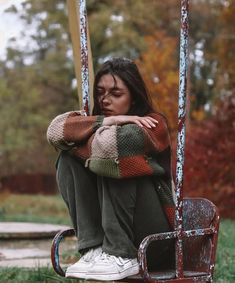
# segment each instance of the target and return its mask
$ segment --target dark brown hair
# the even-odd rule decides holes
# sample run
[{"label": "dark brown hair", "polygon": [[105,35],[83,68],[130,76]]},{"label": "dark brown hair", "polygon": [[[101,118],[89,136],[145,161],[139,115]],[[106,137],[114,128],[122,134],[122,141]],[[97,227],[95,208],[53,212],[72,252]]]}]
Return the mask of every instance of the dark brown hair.
[{"label": "dark brown hair", "polygon": [[149,113],[154,111],[152,105],[146,86],[140,73],[135,63],[129,59],[123,58],[113,58],[113,59],[106,61],[101,67],[96,74],[94,82],[94,87],[93,91],[94,101],[93,115],[100,115],[101,111],[100,106],[98,100],[97,86],[102,76],[109,74],[113,76],[115,81],[115,76],[119,77],[125,84],[129,90],[132,97],[133,103],[128,115],[134,115],[143,116]]}]

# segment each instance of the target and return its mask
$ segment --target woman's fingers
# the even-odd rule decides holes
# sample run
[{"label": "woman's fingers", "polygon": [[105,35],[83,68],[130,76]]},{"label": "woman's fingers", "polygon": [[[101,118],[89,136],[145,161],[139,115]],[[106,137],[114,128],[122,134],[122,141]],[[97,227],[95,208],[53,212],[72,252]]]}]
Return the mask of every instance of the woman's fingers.
[{"label": "woman's fingers", "polygon": [[149,120],[147,121],[151,121],[149,122],[154,125],[158,124],[158,121],[155,119],[149,116],[145,117]]},{"label": "woman's fingers", "polygon": [[104,120],[103,125],[111,125],[115,124],[118,125],[122,125],[128,123],[134,123],[141,127],[153,128],[157,126],[158,122],[157,120],[149,116],[142,117],[138,116],[133,116],[123,115],[119,115],[121,116],[117,116],[105,117]]},{"label": "woman's fingers", "polygon": [[152,117],[147,117],[150,118],[153,122],[158,124],[158,120],[156,120],[156,119]]},{"label": "woman's fingers", "polygon": [[141,119],[141,121],[142,125],[143,125],[148,128],[152,128],[152,126],[147,119]]},{"label": "woman's fingers", "polygon": [[138,126],[143,127],[143,126],[139,120],[134,120],[133,122],[138,125]]},{"label": "woman's fingers", "polygon": [[141,119],[139,120],[142,125],[148,128],[152,128],[156,127],[156,126],[158,123],[159,122],[155,119],[151,117],[147,117],[149,116],[145,117],[138,117]]}]

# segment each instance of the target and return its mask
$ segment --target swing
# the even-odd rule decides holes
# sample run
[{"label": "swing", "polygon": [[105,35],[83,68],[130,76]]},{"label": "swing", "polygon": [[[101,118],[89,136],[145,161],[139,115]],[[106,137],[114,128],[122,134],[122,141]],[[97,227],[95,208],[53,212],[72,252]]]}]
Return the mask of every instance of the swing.
[{"label": "swing", "polygon": [[[180,45],[179,99],[178,122],[177,155],[176,170],[176,199],[175,228],[173,232],[160,233],[147,236],[140,245],[138,251],[138,257],[140,272],[138,275],[128,277],[120,281],[144,282],[152,282],[156,283],[161,282],[212,282],[215,263],[216,248],[219,228],[219,215],[216,206],[208,200],[203,198],[183,198],[183,179],[185,132],[186,106],[186,91],[188,40],[188,0],[181,0],[181,22]],[[90,109],[89,90],[89,81],[91,77],[88,70],[91,70],[91,63],[89,63],[88,56],[90,49],[87,33],[86,8],[86,4],[85,0],[80,0],[80,10],[78,18],[80,18],[80,34],[81,50],[79,55],[81,60],[81,72],[77,73],[79,68],[75,66],[78,81],[82,87],[82,100],[84,109],[88,114]],[[149,272],[147,266],[146,251],[149,245],[154,241],[166,240],[167,239],[175,239],[175,255],[176,263],[175,270],[168,270],[161,272]],[[59,232],[54,238],[51,249],[51,258],[53,267],[56,273],[61,276],[65,276],[65,271],[60,267],[59,248],[59,244],[63,238],[76,235],[74,229],[69,229]],[[76,1],[68,0],[70,12],[76,10]]]}]

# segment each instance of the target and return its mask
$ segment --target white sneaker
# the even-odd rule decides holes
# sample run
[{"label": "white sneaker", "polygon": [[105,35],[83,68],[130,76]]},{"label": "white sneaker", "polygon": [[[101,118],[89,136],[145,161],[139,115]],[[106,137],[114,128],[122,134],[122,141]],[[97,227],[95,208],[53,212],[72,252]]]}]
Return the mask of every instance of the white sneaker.
[{"label": "white sneaker", "polygon": [[134,275],[139,273],[139,266],[136,258],[132,259],[113,256],[104,252],[94,260],[93,264],[88,270],[86,275],[86,279],[101,280],[108,281],[119,280],[129,276]]},{"label": "white sneaker", "polygon": [[85,278],[87,270],[92,266],[95,259],[98,256],[102,253],[102,249],[101,247],[97,247],[99,248],[91,249],[87,252],[74,264],[68,267],[66,271],[65,276],[67,278]]}]

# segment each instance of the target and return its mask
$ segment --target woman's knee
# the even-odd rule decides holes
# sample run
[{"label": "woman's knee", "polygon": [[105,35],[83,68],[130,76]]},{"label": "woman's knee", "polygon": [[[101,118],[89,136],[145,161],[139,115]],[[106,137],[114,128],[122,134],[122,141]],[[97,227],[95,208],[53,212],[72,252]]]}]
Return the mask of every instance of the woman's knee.
[{"label": "woman's knee", "polygon": [[80,161],[70,153],[67,151],[63,151],[60,153],[60,157],[59,155],[56,166],[57,171],[64,170],[62,169],[68,168],[72,169],[72,168],[76,167],[76,170],[79,167],[83,168],[84,167]]},{"label": "woman's knee", "polygon": [[64,164],[69,164],[71,162],[72,158],[70,154],[68,153],[70,152],[65,151],[61,151],[61,152],[58,158],[57,163],[57,167],[58,169],[59,165]]},{"label": "woman's knee", "polygon": [[[57,161],[56,168],[56,176],[57,182],[59,186],[60,190],[61,190],[69,185],[67,184],[73,184],[74,182],[74,172],[78,172],[76,173],[79,174],[79,171],[72,156],[67,152],[66,151],[62,151],[59,156]],[[76,169],[75,171],[75,167],[76,165]]]},{"label": "woman's knee", "polygon": [[96,175],[90,171],[86,168],[85,167],[81,160],[79,160],[75,155],[74,157],[71,153],[64,151],[62,151],[58,160],[57,165],[57,178],[60,179],[64,179],[68,181],[68,180],[72,180],[74,184],[80,184],[80,186],[82,186],[86,187],[85,185],[86,183],[95,182],[96,184]]}]

